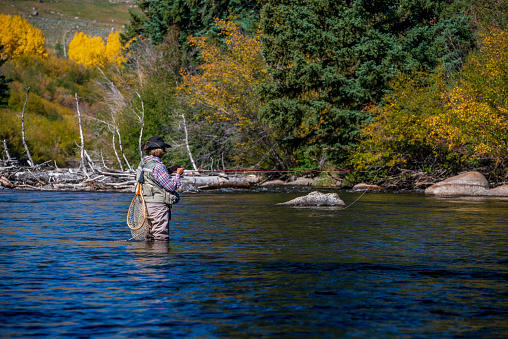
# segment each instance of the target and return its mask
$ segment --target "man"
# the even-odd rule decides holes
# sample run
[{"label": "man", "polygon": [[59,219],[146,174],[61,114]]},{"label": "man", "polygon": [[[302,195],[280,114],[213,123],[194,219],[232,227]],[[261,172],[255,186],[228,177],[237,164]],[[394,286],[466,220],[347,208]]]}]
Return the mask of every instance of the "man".
[{"label": "man", "polygon": [[[164,142],[162,137],[155,136],[148,139],[142,148],[146,153],[141,162],[137,170],[137,179],[142,175],[144,177],[142,190],[147,210],[147,216],[150,223],[150,228],[146,237],[147,240],[160,240],[165,241],[169,240],[169,222],[171,219],[171,205],[177,202],[178,198],[173,193],[181,186],[180,177],[185,169],[177,165],[170,167],[169,170],[163,165],[161,159],[166,152],[166,148],[172,147]],[[170,173],[176,172],[176,176],[172,177]]]}]

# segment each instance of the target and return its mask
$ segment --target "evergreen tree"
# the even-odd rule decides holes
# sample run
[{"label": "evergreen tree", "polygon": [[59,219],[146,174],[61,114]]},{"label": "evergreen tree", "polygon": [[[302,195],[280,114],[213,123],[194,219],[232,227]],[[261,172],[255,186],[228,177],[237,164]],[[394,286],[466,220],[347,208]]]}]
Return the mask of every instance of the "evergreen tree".
[{"label": "evergreen tree", "polygon": [[153,42],[157,44],[161,43],[166,35],[169,28],[175,25],[180,29],[180,43],[186,45],[188,35],[203,36],[219,33],[215,26],[214,18],[224,19],[230,16],[235,17],[242,28],[249,31],[255,28],[257,24],[259,15],[259,6],[256,0],[224,0],[204,1],[200,2],[193,0],[137,0],[138,7],[142,10],[143,14],[138,14],[131,12],[130,24],[126,28],[125,34],[122,37],[124,41],[140,36],[148,37]]},{"label": "evergreen tree", "polygon": [[[8,101],[10,92],[8,83],[11,82],[2,74],[0,74],[0,108],[8,107]],[[2,66],[7,60],[1,59],[0,60],[0,70]],[[1,55],[3,50],[3,46],[0,46],[0,53]]]},{"label": "evergreen tree", "polygon": [[10,94],[8,83],[9,82],[4,75],[0,75],[0,108],[8,107],[8,106],[9,92]]},{"label": "evergreen tree", "polygon": [[387,91],[389,81],[400,72],[408,72],[420,69],[431,70],[442,62],[449,71],[461,66],[464,52],[471,48],[473,39],[467,17],[461,13],[453,13],[448,0],[267,0],[261,12],[262,41],[264,45],[264,53],[275,82],[261,87],[260,92],[267,103],[261,112],[265,119],[279,130],[281,141],[295,153],[294,163],[301,163],[303,159],[331,159],[338,162],[345,156],[357,137],[359,122],[366,117],[362,110],[379,102]]}]

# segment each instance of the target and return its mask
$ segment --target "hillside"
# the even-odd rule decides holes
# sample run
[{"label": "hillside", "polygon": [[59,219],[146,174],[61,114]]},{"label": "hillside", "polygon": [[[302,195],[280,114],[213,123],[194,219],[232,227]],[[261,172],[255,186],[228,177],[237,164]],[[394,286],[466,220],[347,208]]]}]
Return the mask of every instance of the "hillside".
[{"label": "hillside", "polygon": [[122,31],[124,27],[129,21],[129,10],[137,10],[134,0],[125,0],[121,1],[111,0],[25,0],[0,0],[0,13],[15,15],[21,15],[34,26],[41,29],[46,38],[46,46],[53,49],[58,40],[64,39],[67,44],[72,38],[76,31],[81,31],[88,35],[106,37],[112,29]]}]

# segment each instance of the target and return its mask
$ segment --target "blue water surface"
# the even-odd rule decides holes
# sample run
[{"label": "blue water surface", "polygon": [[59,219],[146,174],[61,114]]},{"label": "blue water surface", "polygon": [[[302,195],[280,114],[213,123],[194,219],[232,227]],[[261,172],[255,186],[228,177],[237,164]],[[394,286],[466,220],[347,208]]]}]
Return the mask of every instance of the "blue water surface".
[{"label": "blue water surface", "polygon": [[[173,208],[169,243],[125,241],[131,237],[126,224],[126,213],[133,194],[117,193],[35,192],[0,190],[0,336],[11,338],[241,338],[245,337],[366,338],[508,338],[508,200],[480,198],[431,198],[419,192],[367,193],[349,208],[297,208],[275,205],[310,192],[306,190],[281,189],[274,191],[235,191],[201,194],[183,194],[181,202]],[[353,203],[361,194],[336,190],[347,204]]]}]

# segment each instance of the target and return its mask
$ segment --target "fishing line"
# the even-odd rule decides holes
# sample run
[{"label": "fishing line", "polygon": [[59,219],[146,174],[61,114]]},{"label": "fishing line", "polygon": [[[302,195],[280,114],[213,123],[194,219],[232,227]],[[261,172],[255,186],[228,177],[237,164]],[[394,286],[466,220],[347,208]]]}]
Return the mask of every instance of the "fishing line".
[{"label": "fishing line", "polygon": [[348,208],[358,201],[367,191],[366,189],[360,196],[361,197],[359,197],[353,202],[347,206],[342,209],[346,209]]}]

